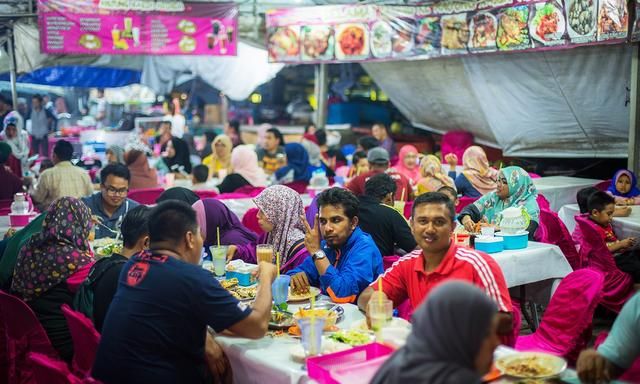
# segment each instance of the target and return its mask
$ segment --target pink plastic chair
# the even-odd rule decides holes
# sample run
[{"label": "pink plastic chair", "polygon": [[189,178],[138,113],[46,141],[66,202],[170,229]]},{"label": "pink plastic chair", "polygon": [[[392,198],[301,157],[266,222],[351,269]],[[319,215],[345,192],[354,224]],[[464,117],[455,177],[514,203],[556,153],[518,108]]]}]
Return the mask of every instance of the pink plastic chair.
[{"label": "pink plastic chair", "polygon": [[39,353],[29,353],[28,358],[33,370],[35,380],[31,383],[40,384],[74,384],[89,383],[75,376],[70,372],[68,367],[65,362]]},{"label": "pink plastic chair", "polygon": [[151,188],[149,189],[142,189],[132,190],[129,192],[127,197],[141,204],[152,205],[156,203],[156,200],[164,190],[163,188]]},{"label": "pink plastic chair", "polygon": [[65,303],[61,308],[68,324],[74,347],[74,354],[72,362],[72,368],[75,373],[82,377],[86,377],[90,376],[95,357],[100,339],[100,335],[96,330],[92,322],[84,314],[74,311]]},{"label": "pink plastic chair", "polygon": [[212,191],[206,190],[196,190],[198,191],[193,191],[201,198],[199,199],[212,198],[218,198],[216,197],[220,195],[216,192],[211,190]]},{"label": "pink plastic chair", "polygon": [[218,200],[233,199],[243,199],[250,198],[252,197],[247,195],[243,193],[232,192],[234,193],[225,193],[221,194],[216,197]]},{"label": "pink plastic chair", "polygon": [[10,214],[11,212],[11,205],[14,201],[11,199],[7,199],[5,200],[0,200],[0,216],[6,216]]},{"label": "pink plastic chair", "polygon": [[611,180],[609,178],[608,180],[604,180],[595,184],[594,187],[601,191],[606,191],[610,185],[611,184]]},{"label": "pink plastic chair", "polygon": [[543,195],[539,193],[536,199],[536,200],[540,209],[541,210],[545,210],[552,211],[550,204],[547,198]]},{"label": "pink plastic chair", "polygon": [[528,173],[530,177],[530,178],[534,179],[535,178],[541,178],[541,176],[535,173],[529,172]]},{"label": "pink plastic chair", "polygon": [[540,220],[538,230],[536,233],[536,238],[540,242],[557,245],[561,249],[567,260],[573,269],[576,270],[582,267],[580,257],[570,233],[564,224],[556,213],[549,210],[540,209]]},{"label": "pink plastic chair", "polygon": [[260,226],[257,219],[258,209],[254,207],[249,209],[244,215],[242,219],[242,223],[245,227],[259,235],[263,234],[264,232]]},{"label": "pink plastic chair", "polygon": [[235,193],[239,193],[247,195],[249,197],[254,197],[260,194],[265,188],[266,187],[257,187],[246,185],[248,186],[245,186],[241,187],[234,191]]},{"label": "pink plastic chair", "polygon": [[52,357],[58,357],[45,331],[33,312],[24,301],[0,290],[0,324],[2,332],[0,336],[0,348],[2,348],[2,360],[0,364],[4,376],[0,377],[0,382],[4,382],[21,384],[33,382],[33,371],[28,359],[28,352],[36,352]]},{"label": "pink plastic chair", "polygon": [[595,224],[585,214],[575,216],[576,222],[576,231],[581,232],[578,234],[574,233],[574,238],[580,238],[580,245],[579,256],[582,267],[589,267],[602,272],[605,276],[605,280],[601,305],[610,310],[619,313],[624,304],[634,292],[633,280],[630,275],[620,270],[615,263],[613,256],[606,246],[606,244]]},{"label": "pink plastic chair", "polygon": [[533,334],[519,337],[516,342],[515,349],[522,351],[541,351],[560,356],[574,362],[577,358],[579,352],[587,345],[591,335],[591,325],[594,311],[601,299],[604,282],[604,275],[596,270],[588,269],[581,269],[568,275],[563,279],[551,300],[546,310],[539,328]]},{"label": "pink plastic chair", "polygon": [[410,219],[412,212],[413,205],[413,201],[407,201],[405,204],[403,213],[405,218],[408,220]]},{"label": "pink plastic chair", "polygon": [[308,183],[303,181],[295,181],[284,185],[292,189],[298,193],[301,194],[305,193],[308,185]]},{"label": "pink plastic chair", "polygon": [[471,204],[477,200],[479,198],[475,198],[464,196],[459,199],[459,204],[455,207],[456,213],[460,213],[465,207]]},{"label": "pink plastic chair", "polygon": [[469,132],[463,131],[451,131],[444,134],[442,138],[441,145],[441,153],[442,161],[445,162],[444,157],[450,153],[454,153],[458,158],[461,165],[462,165],[463,154],[466,149],[474,144],[474,139],[473,135]]}]

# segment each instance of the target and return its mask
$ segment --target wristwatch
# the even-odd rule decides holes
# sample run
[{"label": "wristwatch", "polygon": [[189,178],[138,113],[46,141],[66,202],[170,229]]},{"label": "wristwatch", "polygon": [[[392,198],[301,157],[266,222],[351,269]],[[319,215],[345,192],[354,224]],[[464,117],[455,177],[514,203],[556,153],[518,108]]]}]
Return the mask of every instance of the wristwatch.
[{"label": "wristwatch", "polygon": [[319,250],[312,255],[312,259],[314,262],[318,260],[326,258],[326,254],[321,250]]}]

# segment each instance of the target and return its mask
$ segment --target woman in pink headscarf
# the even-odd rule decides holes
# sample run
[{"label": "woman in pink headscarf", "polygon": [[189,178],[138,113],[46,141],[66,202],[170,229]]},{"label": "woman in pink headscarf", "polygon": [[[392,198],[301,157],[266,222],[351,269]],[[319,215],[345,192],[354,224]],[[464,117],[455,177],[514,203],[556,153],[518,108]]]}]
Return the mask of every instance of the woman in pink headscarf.
[{"label": "woman in pink headscarf", "polygon": [[485,152],[480,146],[471,146],[464,151],[463,158],[463,171],[456,178],[455,183],[458,193],[464,196],[476,198],[496,190],[496,184],[498,176],[498,171],[490,166]]},{"label": "woman in pink headscarf", "polygon": [[246,186],[263,187],[267,186],[267,177],[262,168],[258,165],[257,154],[252,148],[246,145],[239,145],[232,150],[231,154],[230,165],[232,173],[226,176],[222,182],[218,187],[219,193],[230,193],[234,192],[238,189]]},{"label": "woman in pink headscarf", "polygon": [[420,180],[420,168],[417,161],[418,157],[418,150],[412,145],[404,145],[399,152],[399,160],[398,164],[394,167],[399,173],[403,174],[406,178],[410,180],[411,184],[414,185]]}]

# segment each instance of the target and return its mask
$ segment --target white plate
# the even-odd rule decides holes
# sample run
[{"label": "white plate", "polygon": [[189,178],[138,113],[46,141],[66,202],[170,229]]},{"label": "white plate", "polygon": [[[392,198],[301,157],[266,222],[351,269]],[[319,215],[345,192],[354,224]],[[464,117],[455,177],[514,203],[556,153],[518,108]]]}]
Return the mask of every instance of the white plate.
[{"label": "white plate", "polygon": [[[502,372],[505,375],[513,377],[529,379],[542,379],[554,377],[566,370],[567,366],[567,362],[563,358],[545,353],[535,352],[519,352],[499,358],[495,363],[496,368]],[[534,361],[548,371],[540,374],[520,374],[509,372],[509,366],[512,364],[516,364],[520,361],[525,362],[530,360]]]},{"label": "white plate", "polygon": [[[407,321],[401,318],[393,317],[390,323],[385,326],[391,328],[403,328],[410,329],[412,325]],[[370,331],[370,330],[366,323],[366,319],[362,319],[355,322],[351,325],[351,329],[363,331]]]},{"label": "white plate", "polygon": [[553,4],[554,12],[558,19],[557,29],[556,33],[545,35],[546,39],[540,36],[535,32],[538,26],[534,22],[536,19],[539,12],[541,12],[547,3],[539,3],[535,5],[535,14],[530,19],[529,24],[529,28],[531,37],[540,42],[546,45],[553,42],[561,39],[564,34],[566,30],[565,20],[562,11]]}]

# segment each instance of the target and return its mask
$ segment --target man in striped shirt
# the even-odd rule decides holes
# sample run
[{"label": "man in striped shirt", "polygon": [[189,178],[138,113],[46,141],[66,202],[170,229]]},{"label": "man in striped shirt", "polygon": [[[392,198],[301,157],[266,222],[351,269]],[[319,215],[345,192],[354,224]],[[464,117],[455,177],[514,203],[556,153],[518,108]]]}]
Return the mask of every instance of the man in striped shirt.
[{"label": "man in striped shirt", "polygon": [[[503,336],[512,332],[512,306],[507,286],[501,270],[495,260],[485,253],[464,247],[459,247],[452,242],[451,238],[455,225],[455,208],[450,199],[444,194],[435,192],[421,195],[414,201],[411,225],[413,235],[419,247],[417,250],[401,258],[381,275],[383,294],[397,306],[409,300],[412,309],[416,309],[438,284],[453,279],[468,281],[482,288],[496,303],[503,319],[499,331]],[[377,299],[379,282],[375,280],[360,296],[358,302],[360,309],[366,312],[369,301],[374,297]]]}]

